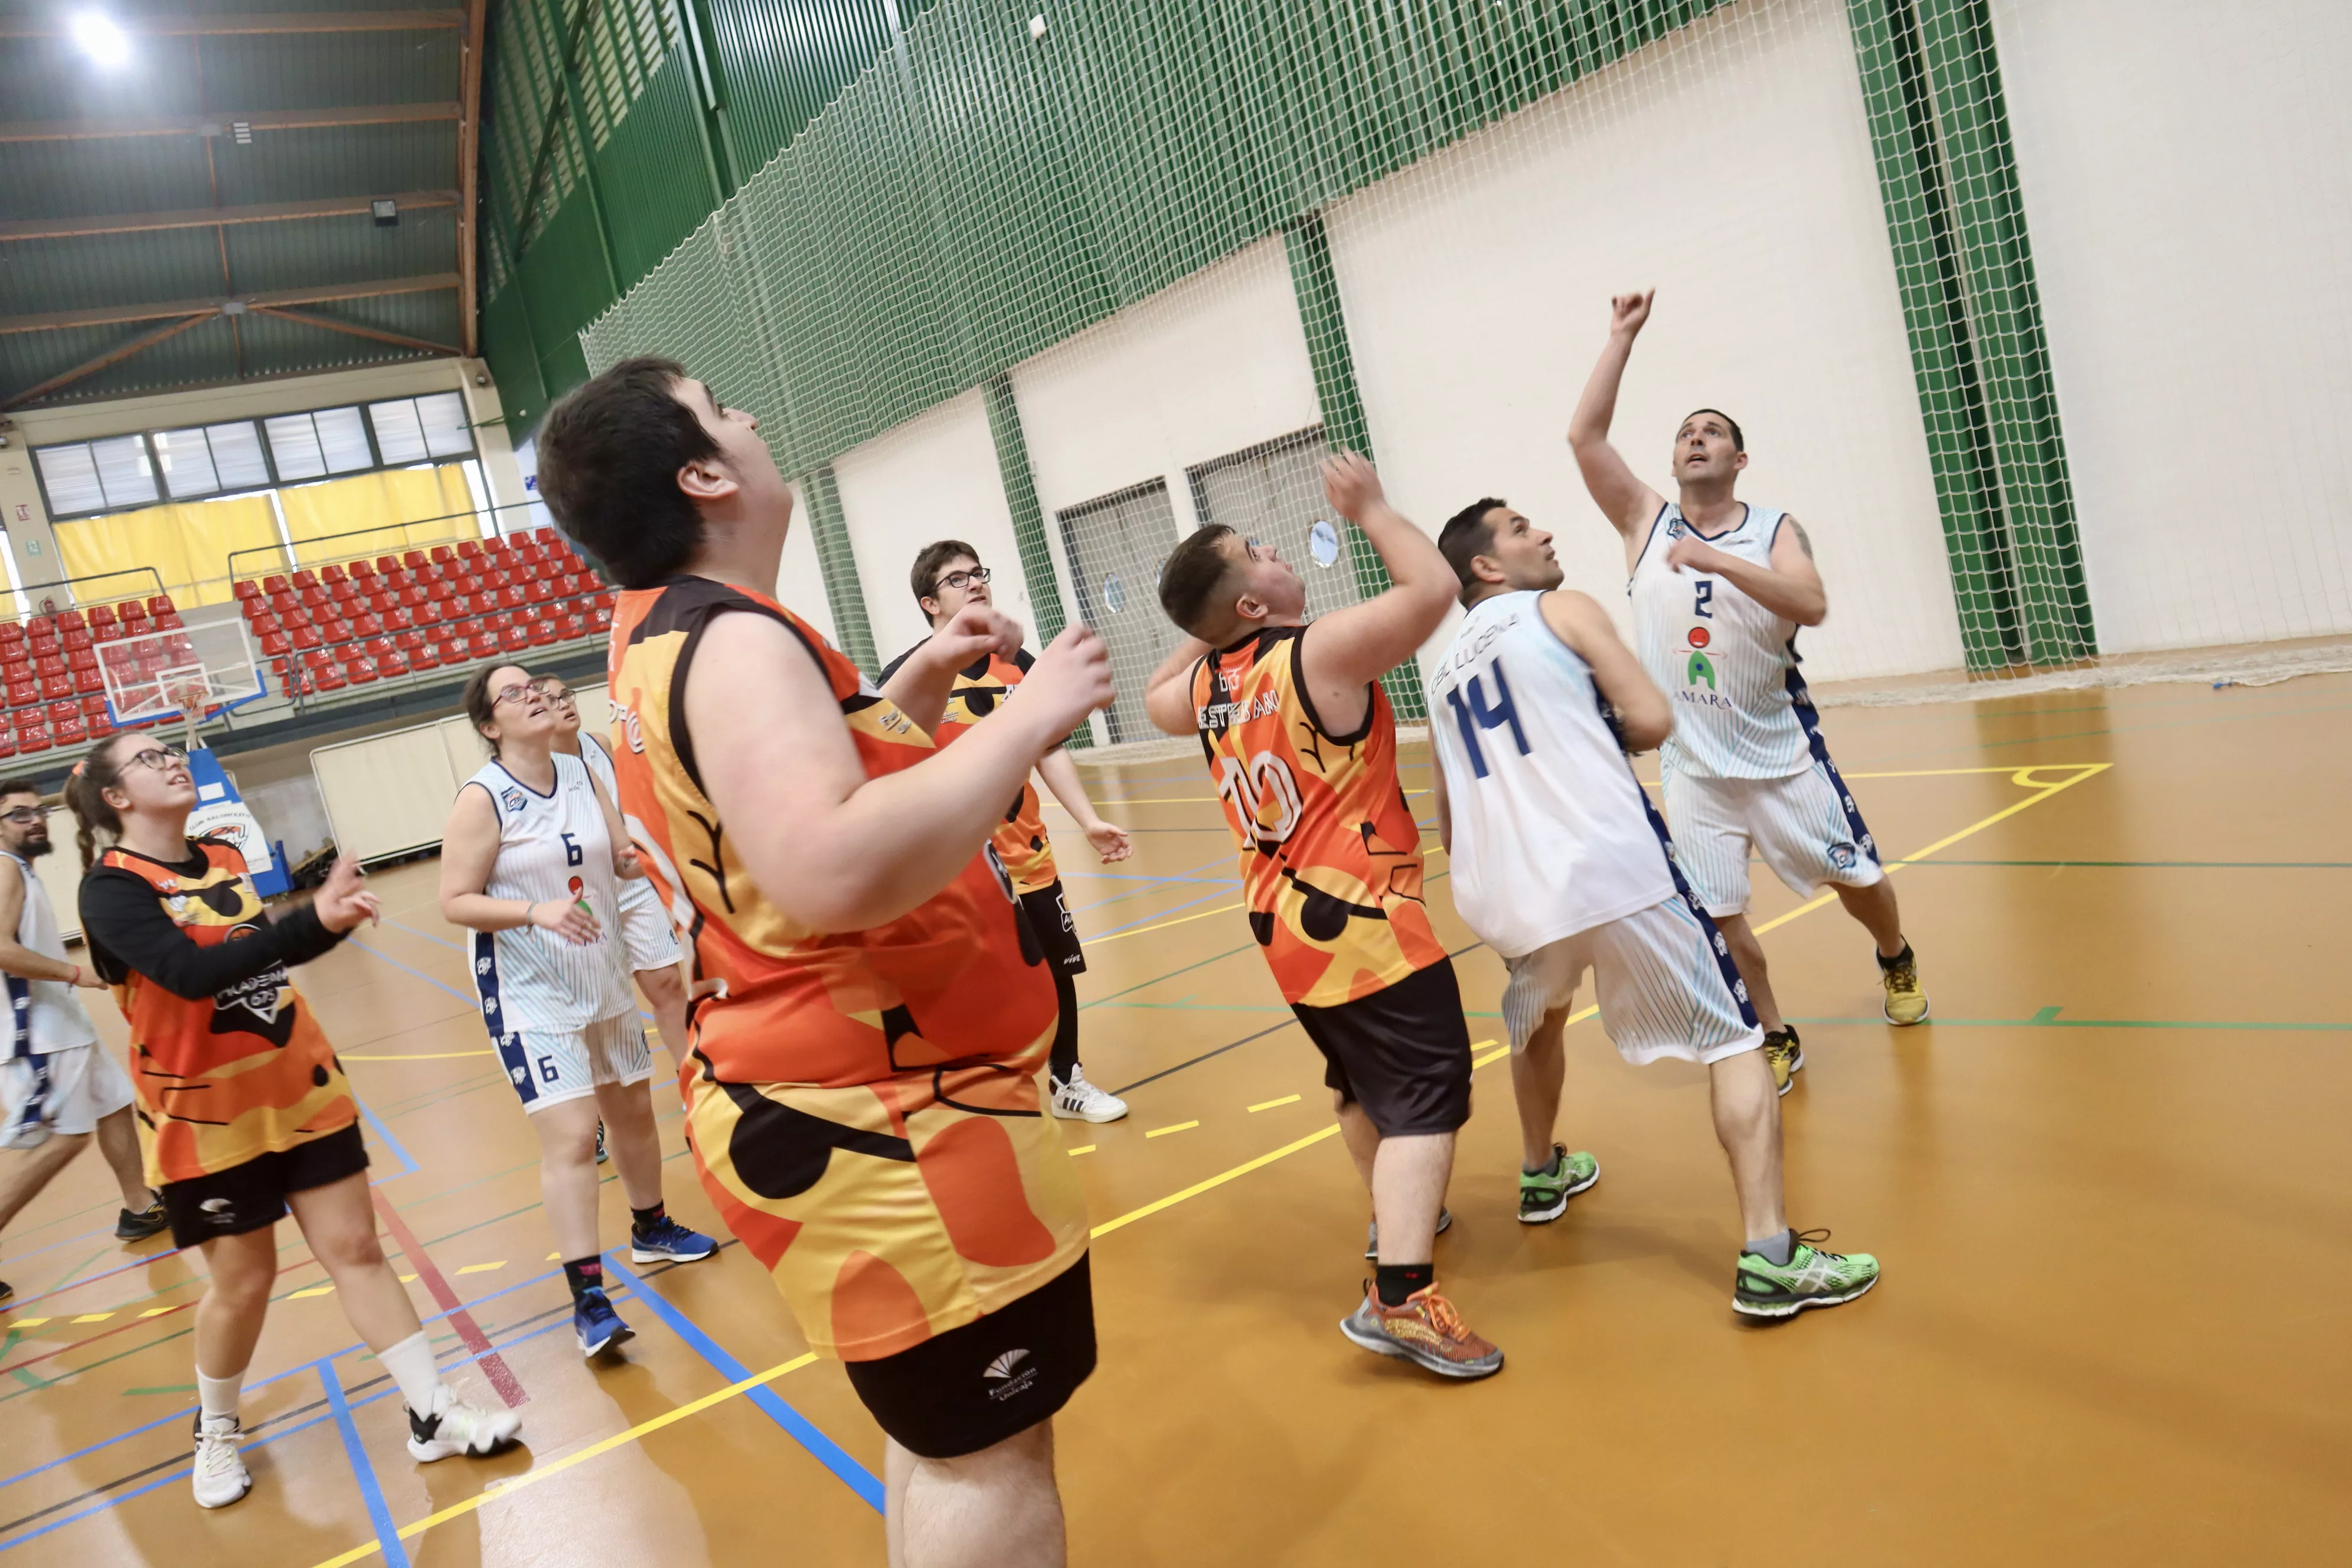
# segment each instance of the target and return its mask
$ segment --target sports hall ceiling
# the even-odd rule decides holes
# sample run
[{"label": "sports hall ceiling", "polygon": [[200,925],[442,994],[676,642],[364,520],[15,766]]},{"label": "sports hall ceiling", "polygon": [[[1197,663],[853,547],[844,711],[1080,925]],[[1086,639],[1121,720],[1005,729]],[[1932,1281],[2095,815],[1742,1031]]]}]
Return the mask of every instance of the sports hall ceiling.
[{"label": "sports hall ceiling", "polygon": [[[475,139],[484,0],[405,12],[311,0],[0,0],[0,409],[185,388],[475,349],[469,234]],[[395,222],[379,223],[371,202],[392,199]]]}]

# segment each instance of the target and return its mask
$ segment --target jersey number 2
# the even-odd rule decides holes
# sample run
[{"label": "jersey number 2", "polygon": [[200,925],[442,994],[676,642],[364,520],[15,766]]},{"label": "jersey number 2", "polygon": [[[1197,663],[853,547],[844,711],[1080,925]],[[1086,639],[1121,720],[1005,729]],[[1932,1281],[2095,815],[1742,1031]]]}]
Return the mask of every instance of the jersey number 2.
[{"label": "jersey number 2", "polygon": [[564,847],[567,867],[575,867],[583,864],[584,854],[572,834],[565,832],[559,835]]},{"label": "jersey number 2", "polygon": [[1693,613],[1695,616],[1712,618],[1711,604],[1714,584],[1710,579],[1701,579],[1695,584],[1695,604]]},{"label": "jersey number 2", "polygon": [[1489,667],[1496,684],[1496,700],[1490,708],[1486,702],[1480,675],[1474,675],[1462,686],[1445,694],[1476,777],[1487,778],[1489,769],[1476,731],[1496,730],[1507,724],[1520,755],[1528,755],[1530,750],[1501,663],[1498,658]]}]

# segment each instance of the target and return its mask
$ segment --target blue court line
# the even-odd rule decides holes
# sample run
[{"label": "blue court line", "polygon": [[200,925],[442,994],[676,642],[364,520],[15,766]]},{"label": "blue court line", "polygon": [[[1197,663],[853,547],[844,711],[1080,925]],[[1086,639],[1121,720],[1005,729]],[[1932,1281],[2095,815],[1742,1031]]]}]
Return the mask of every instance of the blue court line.
[{"label": "blue court line", "polygon": [[[878,1513],[884,1507],[883,1483],[817,1427],[763,1384],[750,1389],[748,1397]],[[646,1306],[731,1384],[750,1379],[751,1372],[709,1336],[681,1310],[654,1291],[621,1261],[618,1248],[605,1254],[605,1267],[635,1287],[635,1300]]]},{"label": "blue court line", "polygon": [[[12,1540],[0,1543],[1,1552],[111,1509],[173,1481],[187,1479],[193,1466],[185,1468],[176,1468],[145,1484]],[[320,1414],[244,1445],[247,1451],[263,1447],[334,1418],[331,1415]],[[74,1458],[171,1422],[186,1419],[187,1407],[162,1419],[65,1458]],[[556,1330],[570,1328],[568,1321],[561,1321],[492,1347],[492,1352],[505,1351]],[[397,1394],[396,1385],[366,1397],[348,1407],[356,1410]],[[316,1362],[292,1367],[262,1382],[273,1382],[318,1366]],[[480,1358],[470,1354],[460,1357],[460,1365]],[[45,1469],[66,1460],[54,1460],[37,1468]]]},{"label": "blue court line", "polygon": [[344,1447],[377,1537],[386,1568],[412,1568],[384,1499],[378,1478],[362,1443],[332,1359],[319,1363],[319,1376],[341,1437]]},{"label": "blue court line", "polygon": [[348,938],[347,944],[362,952],[369,953],[415,976],[466,1003],[469,1012],[478,1015],[481,1004],[473,995],[461,992],[442,981],[354,938]]},{"label": "blue court line", "polygon": [[402,1171],[371,1180],[370,1186],[402,1176],[416,1173],[421,1168],[385,1124],[360,1097],[354,1089],[352,1098],[361,1113],[378,1138],[402,1163],[405,1168]]},{"label": "blue court line", "polygon": [[1182,910],[1224,897],[1229,897],[1237,889],[1234,887],[1224,887],[1196,896],[1103,931],[1086,933],[1088,940],[1100,940],[1158,921],[1166,919]]}]

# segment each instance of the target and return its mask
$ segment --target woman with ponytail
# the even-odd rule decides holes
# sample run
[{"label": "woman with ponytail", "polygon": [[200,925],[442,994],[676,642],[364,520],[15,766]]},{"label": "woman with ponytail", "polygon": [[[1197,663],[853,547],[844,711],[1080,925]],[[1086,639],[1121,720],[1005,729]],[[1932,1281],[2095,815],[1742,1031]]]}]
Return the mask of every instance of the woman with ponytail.
[{"label": "woman with ponytail", "polygon": [[252,1480],[239,1456],[238,1397],[278,1269],[274,1226],[289,1209],[350,1322],[399,1386],[408,1408],[410,1455],[420,1462],[495,1451],[513,1442],[520,1417],[462,1402],[441,1378],[416,1311],[377,1243],[355,1099],[325,1037],[288,976],[288,967],[319,958],[379,910],[352,862],[339,862],[309,906],[266,913],[233,845],[185,835],[197,795],[184,753],[146,732],[117,733],[92,750],[67,784],[85,871],[79,901],[93,968],[111,987],[130,1027],[132,1078],[146,1139],[147,1181],[160,1191],[177,1246],[202,1249],[211,1281],[194,1315],[198,1394],[194,1491],[200,1507],[221,1508],[246,1496]]}]

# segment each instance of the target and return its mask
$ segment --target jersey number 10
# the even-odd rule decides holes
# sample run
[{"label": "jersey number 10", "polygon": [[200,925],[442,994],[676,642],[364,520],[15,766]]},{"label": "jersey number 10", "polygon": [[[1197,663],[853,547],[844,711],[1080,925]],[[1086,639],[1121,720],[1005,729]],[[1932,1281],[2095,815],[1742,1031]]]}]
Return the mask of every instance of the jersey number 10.
[{"label": "jersey number 10", "polygon": [[1461,686],[1447,692],[1446,697],[1476,777],[1487,778],[1490,771],[1476,732],[1508,726],[1519,755],[1528,755],[1530,749],[1499,658],[1488,667],[1496,683],[1496,700],[1491,708],[1486,702],[1480,675],[1474,675]]}]

